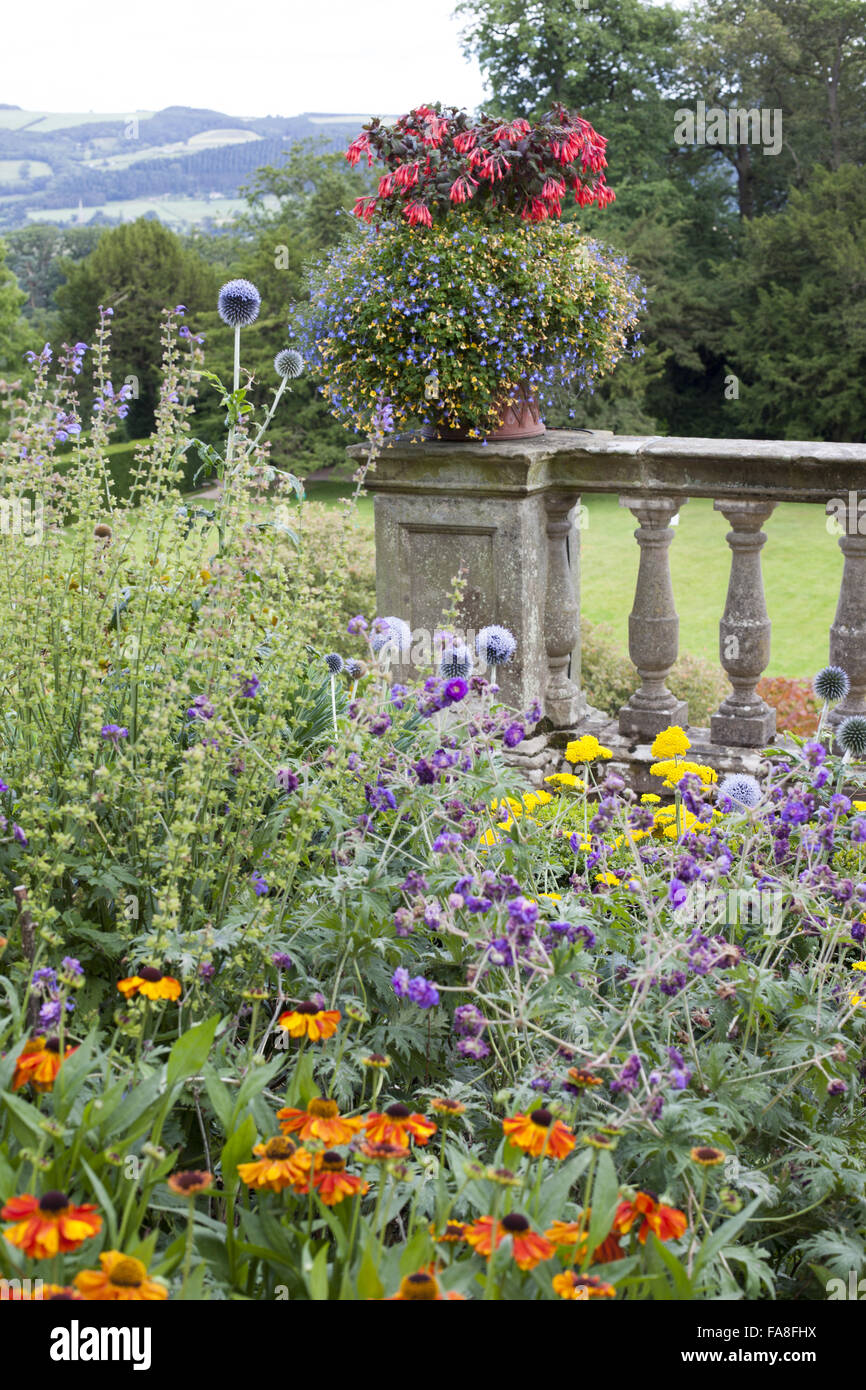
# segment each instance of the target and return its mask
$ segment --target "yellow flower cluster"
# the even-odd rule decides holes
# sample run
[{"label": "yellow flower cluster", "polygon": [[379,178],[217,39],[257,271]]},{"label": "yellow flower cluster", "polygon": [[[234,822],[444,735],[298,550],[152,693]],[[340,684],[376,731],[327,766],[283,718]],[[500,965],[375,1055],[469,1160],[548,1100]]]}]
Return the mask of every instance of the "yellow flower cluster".
[{"label": "yellow flower cluster", "polygon": [[657,735],[651,747],[652,756],[657,759],[674,758],[681,757],[691,747],[691,743],[683,729],[678,726],[670,726]]},{"label": "yellow flower cluster", "polygon": [[566,787],[577,790],[581,790],[585,789],[585,782],[574,774],[564,773],[548,775],[544,780],[547,783],[562,787]]},{"label": "yellow flower cluster", "polygon": [[665,778],[663,785],[668,788],[674,788],[686,773],[698,776],[704,785],[717,782],[717,773],[709,766],[688,761],[680,761],[676,759],[669,759],[664,761],[653,764],[649,770],[652,775]]},{"label": "yellow flower cluster", "polygon": [[594,735],[584,735],[580,739],[569,742],[565,751],[565,760],[572,764],[589,763],[599,759],[610,759],[613,755],[609,749],[601,745]]}]

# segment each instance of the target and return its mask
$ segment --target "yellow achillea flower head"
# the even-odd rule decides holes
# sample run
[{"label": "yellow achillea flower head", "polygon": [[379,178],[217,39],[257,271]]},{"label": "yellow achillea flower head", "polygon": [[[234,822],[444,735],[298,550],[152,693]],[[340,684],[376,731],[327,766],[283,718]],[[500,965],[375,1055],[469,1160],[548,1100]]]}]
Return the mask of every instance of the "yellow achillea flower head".
[{"label": "yellow achillea flower head", "polygon": [[565,751],[565,760],[572,764],[587,763],[600,759],[610,759],[613,755],[611,751],[600,744],[594,735],[584,735],[580,739],[569,742]]},{"label": "yellow achillea flower head", "polygon": [[651,775],[665,778],[664,787],[674,788],[686,773],[698,776],[703,784],[707,785],[717,781],[717,773],[709,766],[692,762],[670,759],[653,764],[650,769]]},{"label": "yellow achillea flower head", "polygon": [[644,793],[640,799],[643,804],[649,804],[660,803],[661,799],[657,794],[651,793]]},{"label": "yellow achillea flower head", "polygon": [[563,773],[549,775],[544,779],[546,783],[581,790],[585,788],[585,782],[580,778],[573,774]]},{"label": "yellow achillea flower head", "polygon": [[657,735],[651,747],[652,756],[656,759],[681,757],[691,747],[691,743],[683,729],[678,726],[670,726]]}]

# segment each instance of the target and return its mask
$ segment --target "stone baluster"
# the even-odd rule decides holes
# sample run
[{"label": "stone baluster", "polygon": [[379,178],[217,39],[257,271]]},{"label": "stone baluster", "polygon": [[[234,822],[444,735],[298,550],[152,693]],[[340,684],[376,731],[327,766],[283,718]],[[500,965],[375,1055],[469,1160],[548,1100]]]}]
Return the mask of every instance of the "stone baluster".
[{"label": "stone baluster", "polygon": [[629,655],[643,682],[619,713],[619,732],[648,740],[670,725],[686,726],[688,719],[688,705],[674,696],[666,686],[666,678],[677,657],[679,624],[671,581],[668,552],[674,533],[670,523],[684,503],[679,498],[652,495],[644,497],[628,495],[619,497],[619,504],[629,509],[640,523],[635,535],[640,547],[640,561],[633,608],[629,618]]},{"label": "stone baluster", "polygon": [[[850,689],[845,699],[831,711],[828,722],[834,726],[851,715],[866,715],[866,536],[855,529],[859,522],[855,518],[853,526],[849,520],[849,532],[840,536],[838,542],[844,557],[844,564],[836,615],[830,630],[830,663],[844,669],[849,677]],[[832,502],[827,508],[828,513],[836,511]]]},{"label": "stone baluster", "polygon": [[547,548],[547,569],[544,629],[548,674],[544,699],[544,713],[556,728],[572,728],[584,714],[584,700],[580,689],[570,678],[572,655],[579,643],[579,603],[577,570],[570,560],[569,543],[572,532],[572,510],[579,498],[570,493],[552,493],[545,496]]},{"label": "stone baluster", "polygon": [[710,719],[710,738],[713,743],[749,747],[763,746],[774,737],[776,729],[776,713],[756,692],[756,686],[769,661],[771,628],[765,603],[760,552],[767,539],[761,528],[775,509],[775,503],[761,500],[716,500],[713,508],[722,513],[732,527],[726,538],[731,551],[731,567],[724,613],[719,626],[720,659],[733,689]]}]

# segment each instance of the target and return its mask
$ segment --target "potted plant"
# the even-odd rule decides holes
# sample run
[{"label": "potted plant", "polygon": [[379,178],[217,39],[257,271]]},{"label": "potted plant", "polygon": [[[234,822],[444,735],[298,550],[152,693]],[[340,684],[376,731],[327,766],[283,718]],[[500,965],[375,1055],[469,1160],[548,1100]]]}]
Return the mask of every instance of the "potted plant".
[{"label": "potted plant", "polygon": [[582,117],[557,104],[537,125],[521,119],[504,123],[438,105],[418,107],[391,127],[373,119],[348,148],[349,162],[380,160],[385,168],[376,193],[358,198],[356,232],[311,271],[310,304],[298,314],[296,328],[333,413],[358,430],[420,426],[438,438],[520,437],[544,432],[540,411],[556,387],[589,389],[627,350],[641,304],[639,285],[624,261],[583,235],[574,221],[563,220],[563,201],[570,193],[578,205],[606,206],[615,197],[605,180],[605,141]]}]

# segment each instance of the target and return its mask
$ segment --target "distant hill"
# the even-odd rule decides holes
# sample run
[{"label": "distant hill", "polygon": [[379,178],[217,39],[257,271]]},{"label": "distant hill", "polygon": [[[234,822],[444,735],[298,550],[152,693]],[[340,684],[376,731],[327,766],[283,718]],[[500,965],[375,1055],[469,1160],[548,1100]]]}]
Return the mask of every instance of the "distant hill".
[{"label": "distant hill", "polygon": [[212,110],[173,106],[157,112],[105,113],[48,113],[0,105],[0,229],[21,226],[36,220],[83,224],[120,221],[149,211],[174,226],[220,223],[237,205],[238,187],[249,182],[257,167],[279,163],[291,142],[312,138],[326,149],[343,149],[368,116],[355,114],[305,113],[291,117],[244,118]]}]

